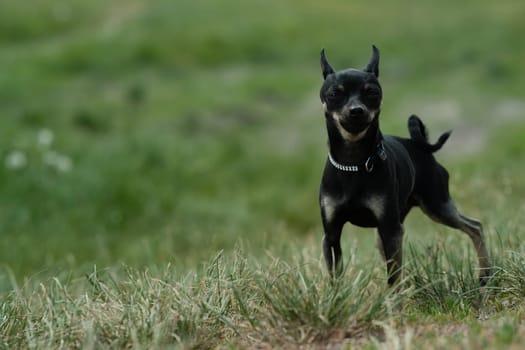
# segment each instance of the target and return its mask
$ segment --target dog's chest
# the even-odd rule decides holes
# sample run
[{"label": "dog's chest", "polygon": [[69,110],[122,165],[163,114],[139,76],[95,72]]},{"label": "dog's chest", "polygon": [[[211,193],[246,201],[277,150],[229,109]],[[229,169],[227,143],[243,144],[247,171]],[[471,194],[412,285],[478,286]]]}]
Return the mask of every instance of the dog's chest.
[{"label": "dog's chest", "polygon": [[331,196],[326,194],[321,197],[321,206],[326,220],[330,222],[335,219],[348,221],[357,226],[370,227],[375,227],[380,220],[384,217],[385,209],[385,197],[378,194],[370,194],[352,198]]},{"label": "dog's chest", "polygon": [[371,195],[362,200],[362,205],[369,210],[370,210],[376,219],[379,220],[384,217],[385,203],[385,199],[383,196],[379,195]]}]

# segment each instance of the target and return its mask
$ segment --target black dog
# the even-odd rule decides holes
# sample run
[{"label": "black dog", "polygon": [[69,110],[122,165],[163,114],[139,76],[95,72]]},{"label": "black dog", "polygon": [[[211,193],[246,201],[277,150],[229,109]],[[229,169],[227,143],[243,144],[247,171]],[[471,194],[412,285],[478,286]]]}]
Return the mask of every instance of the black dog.
[{"label": "black dog", "polygon": [[472,240],[477,251],[480,268],[480,283],[484,284],[490,273],[490,264],[480,223],[459,213],[449,195],[448,182],[449,176],[445,168],[435,160],[433,153],[440,149],[449,137],[450,132],[441,135],[435,144],[429,144],[426,128],[419,118],[413,114],[408,121],[410,139],[382,134],[379,128],[379,119],[382,97],[382,90],[378,80],[379,51],[374,45],[372,56],[365,70],[350,69],[335,72],[329,64],[323,50],[321,54],[321,64],[324,81],[320,91],[320,97],[324,108],[328,138],[329,151],[322,179],[319,198],[324,229],[323,251],[327,266],[332,276],[341,272],[342,268],[340,237],[343,226],[347,222],[363,227],[377,227],[384,257],[386,261],[389,285],[394,284],[401,274],[402,258],[403,222],[411,208],[418,206],[433,220],[465,232]]}]

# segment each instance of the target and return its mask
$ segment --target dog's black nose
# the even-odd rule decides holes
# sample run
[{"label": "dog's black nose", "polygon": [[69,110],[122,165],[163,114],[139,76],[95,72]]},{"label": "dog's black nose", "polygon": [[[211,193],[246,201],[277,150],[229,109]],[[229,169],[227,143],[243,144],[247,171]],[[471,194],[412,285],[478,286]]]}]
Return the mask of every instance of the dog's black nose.
[{"label": "dog's black nose", "polygon": [[364,109],[360,107],[354,107],[350,109],[350,116],[360,116],[364,114]]}]

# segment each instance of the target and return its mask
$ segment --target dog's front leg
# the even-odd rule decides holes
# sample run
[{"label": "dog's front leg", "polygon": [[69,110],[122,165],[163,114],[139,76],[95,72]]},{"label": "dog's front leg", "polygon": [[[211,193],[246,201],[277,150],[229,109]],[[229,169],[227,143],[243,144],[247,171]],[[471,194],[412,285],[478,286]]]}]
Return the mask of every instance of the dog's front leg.
[{"label": "dog's front leg", "polygon": [[335,221],[329,221],[323,217],[324,234],[323,243],[323,251],[324,257],[329,273],[332,278],[341,275],[343,268],[341,247],[340,240],[343,224]]},{"label": "dog's front leg", "polygon": [[403,234],[404,232],[402,224],[398,222],[392,223],[383,223],[377,227],[384,257],[386,262],[388,278],[388,285],[392,287],[401,275],[402,261],[402,252]]}]

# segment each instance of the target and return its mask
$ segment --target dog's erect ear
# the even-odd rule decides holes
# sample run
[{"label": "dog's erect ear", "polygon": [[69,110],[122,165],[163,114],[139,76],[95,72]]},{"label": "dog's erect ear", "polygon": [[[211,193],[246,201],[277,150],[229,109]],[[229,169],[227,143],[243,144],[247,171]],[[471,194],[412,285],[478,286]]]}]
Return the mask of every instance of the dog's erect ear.
[{"label": "dog's erect ear", "polygon": [[334,73],[334,71],[333,69],[328,62],[325,55],[324,49],[322,49],[321,52],[321,61],[320,59],[323,76],[324,80],[330,74]]},{"label": "dog's erect ear", "polygon": [[379,68],[378,70],[379,62],[379,51],[375,45],[372,45],[372,55],[368,64],[366,68],[365,69],[366,72],[373,73],[377,78],[379,75]]}]

